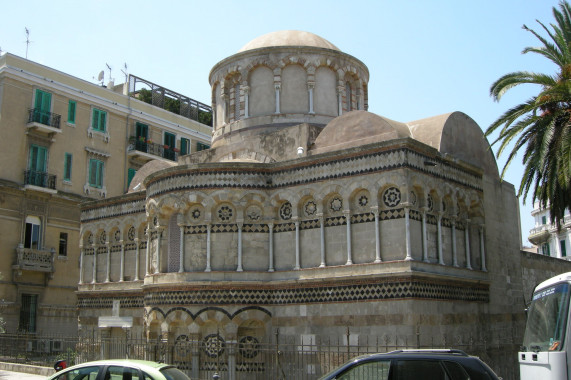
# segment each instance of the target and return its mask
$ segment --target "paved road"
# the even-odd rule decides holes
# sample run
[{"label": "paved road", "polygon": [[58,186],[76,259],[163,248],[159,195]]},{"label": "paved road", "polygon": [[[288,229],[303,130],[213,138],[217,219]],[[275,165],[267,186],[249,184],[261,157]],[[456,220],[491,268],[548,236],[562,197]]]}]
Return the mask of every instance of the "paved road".
[{"label": "paved road", "polygon": [[30,374],[0,370],[0,380],[40,380],[40,379],[44,380],[47,378],[44,376],[34,375]]}]

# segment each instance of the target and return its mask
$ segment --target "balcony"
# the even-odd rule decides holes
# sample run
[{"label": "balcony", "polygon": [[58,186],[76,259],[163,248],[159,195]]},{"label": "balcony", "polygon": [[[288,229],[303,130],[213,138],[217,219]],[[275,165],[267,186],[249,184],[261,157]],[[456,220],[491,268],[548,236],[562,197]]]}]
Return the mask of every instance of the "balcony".
[{"label": "balcony", "polygon": [[24,188],[29,189],[33,189],[53,193],[57,192],[56,187],[56,175],[49,174],[45,172],[32,170],[24,170]]},{"label": "balcony", "polygon": [[28,129],[32,129],[49,135],[62,132],[60,128],[60,122],[61,116],[57,114],[40,110],[41,109],[33,108],[29,110],[27,126]]},{"label": "balcony", "polygon": [[165,145],[154,143],[132,136],[129,141],[130,143],[128,147],[128,156],[132,157],[145,163],[149,161],[157,159],[171,161],[177,161],[179,153],[178,154],[178,149],[169,147]]},{"label": "balcony", "polygon": [[11,268],[19,272],[16,274],[21,275],[22,270],[50,273],[54,273],[55,248],[50,251],[28,248],[24,248],[23,244],[19,244],[16,249],[17,253],[17,257],[15,265]]},{"label": "balcony", "polygon": [[548,241],[551,235],[550,230],[551,225],[541,225],[530,230],[530,234],[528,238],[529,241],[533,244],[538,246]]}]

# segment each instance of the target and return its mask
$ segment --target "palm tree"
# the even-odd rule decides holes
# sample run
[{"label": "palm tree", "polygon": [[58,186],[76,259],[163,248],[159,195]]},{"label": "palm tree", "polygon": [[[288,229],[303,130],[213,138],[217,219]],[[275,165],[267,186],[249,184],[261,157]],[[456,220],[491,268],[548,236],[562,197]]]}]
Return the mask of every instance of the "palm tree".
[{"label": "palm tree", "polygon": [[533,202],[537,200],[541,208],[551,208],[551,222],[560,227],[566,209],[571,210],[571,8],[567,1],[561,1],[558,9],[554,7],[553,12],[556,23],[550,24],[551,30],[538,20],[538,22],[549,37],[543,37],[533,30],[524,25],[523,29],[532,33],[541,43],[541,47],[528,47],[523,50],[523,54],[530,52],[538,54],[554,63],[557,67],[555,75],[522,71],[514,72],[504,75],[491,85],[490,93],[495,101],[499,101],[508,90],[522,84],[535,84],[540,86],[540,92],[535,96],[508,110],[489,126],[485,133],[487,137],[499,128],[499,136],[491,144],[500,143],[497,153],[498,158],[512,143],[514,144],[502,171],[503,178],[511,162],[522,148],[524,171],[517,195],[527,197],[529,190],[533,189]]}]

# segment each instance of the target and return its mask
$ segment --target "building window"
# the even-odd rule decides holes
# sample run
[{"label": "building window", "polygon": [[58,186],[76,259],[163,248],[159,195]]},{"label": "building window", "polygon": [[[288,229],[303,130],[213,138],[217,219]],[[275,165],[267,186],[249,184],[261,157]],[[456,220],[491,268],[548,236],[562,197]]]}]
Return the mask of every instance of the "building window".
[{"label": "building window", "polygon": [[180,151],[181,155],[185,155],[190,153],[190,140],[185,138],[181,138],[181,144]]},{"label": "building window", "polygon": [[132,168],[129,168],[128,171],[128,182],[127,187],[129,187],[132,180],[136,173],[136,170]]},{"label": "building window", "polygon": [[76,102],[72,100],[69,100],[68,107],[68,115],[67,122],[70,124],[75,124],[76,112]]},{"label": "building window", "polygon": [[46,147],[39,146],[35,145],[30,146],[28,167],[29,171],[26,181],[26,184],[35,186],[46,187],[48,178],[46,177],[47,171],[47,165],[48,151]]},{"label": "building window", "polygon": [[63,179],[66,181],[71,181],[72,167],[72,154],[70,153],[65,153],[64,158],[64,170]]},{"label": "building window", "polygon": [[59,256],[67,256],[67,252],[68,234],[63,232],[62,232],[60,233],[59,244],[59,250],[58,252]]},{"label": "building window", "polygon": [[348,82],[346,82],[346,109],[348,112],[352,110],[352,91],[351,84]]},{"label": "building window", "polygon": [[546,243],[542,245],[542,254],[546,256],[550,256],[550,248],[548,243]]},{"label": "building window", "polygon": [[34,106],[34,117],[32,121],[42,123],[40,124],[50,125],[51,100],[51,94],[47,92],[37,89],[36,94]]},{"label": "building window", "polygon": [[107,112],[96,108],[93,108],[92,123],[92,129],[97,131],[104,132],[106,131],[106,126]]},{"label": "building window", "polygon": [[240,84],[236,84],[235,89],[234,99],[235,105],[235,120],[239,120],[240,118]]},{"label": "building window", "polygon": [[93,187],[102,188],[103,186],[103,176],[104,164],[102,161],[95,159],[90,159],[89,166],[89,185]]},{"label": "building window", "polygon": [[36,332],[36,319],[37,305],[38,295],[34,294],[21,294],[21,304],[20,313],[19,330],[21,331],[33,333]]},{"label": "building window", "polygon": [[560,240],[561,256],[561,257],[565,257],[567,256],[566,251],[566,244],[565,240]]},{"label": "building window", "polygon": [[210,148],[210,146],[206,144],[199,142],[197,142],[197,151],[200,151],[205,150]]},{"label": "building window", "polygon": [[24,248],[35,249],[37,250],[40,249],[41,241],[41,221],[39,217],[35,216],[27,216],[26,219],[25,229],[24,244]]},{"label": "building window", "polygon": [[541,219],[543,225],[547,224],[546,216],[542,216]]}]

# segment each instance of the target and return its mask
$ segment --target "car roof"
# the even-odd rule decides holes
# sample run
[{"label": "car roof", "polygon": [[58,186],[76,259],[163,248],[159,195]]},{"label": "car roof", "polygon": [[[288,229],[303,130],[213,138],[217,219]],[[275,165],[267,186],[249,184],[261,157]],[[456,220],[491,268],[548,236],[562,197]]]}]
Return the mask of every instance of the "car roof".
[{"label": "car roof", "polygon": [[159,363],[151,361],[140,360],[118,359],[110,359],[108,360],[103,360],[87,362],[79,364],[68,368],[77,368],[94,365],[108,365],[127,366],[136,367],[140,369],[159,369],[172,366],[164,363]]},{"label": "car roof", "polygon": [[414,349],[412,350],[408,349],[406,350],[397,350],[385,353],[376,353],[363,355],[355,357],[352,362],[374,359],[374,360],[381,359],[389,360],[390,359],[402,359],[427,358],[442,359],[443,357],[450,358],[476,358],[465,353],[464,351],[451,349]]}]

